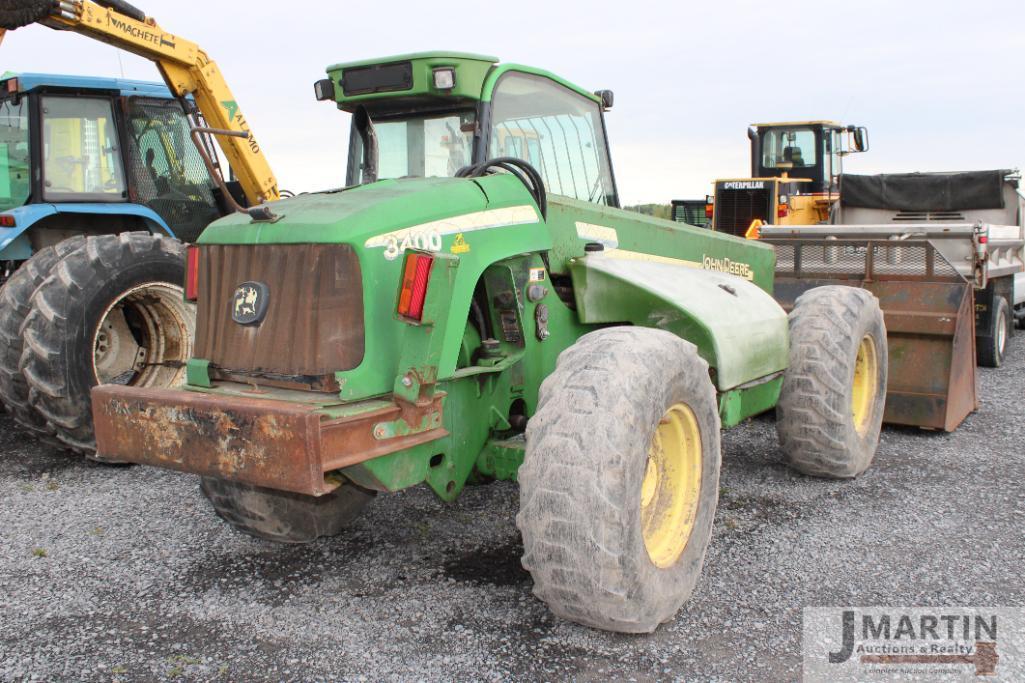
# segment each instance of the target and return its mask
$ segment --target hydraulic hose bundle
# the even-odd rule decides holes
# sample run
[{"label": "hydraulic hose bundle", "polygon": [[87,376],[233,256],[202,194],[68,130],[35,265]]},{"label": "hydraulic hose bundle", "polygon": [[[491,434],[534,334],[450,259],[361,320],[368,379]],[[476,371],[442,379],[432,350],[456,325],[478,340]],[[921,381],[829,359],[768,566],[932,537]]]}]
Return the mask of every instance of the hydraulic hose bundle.
[{"label": "hydraulic hose bundle", "polygon": [[499,170],[507,172],[516,177],[530,192],[536,203],[543,219],[547,220],[547,200],[545,187],[539,172],[529,163],[521,159],[513,157],[498,157],[484,162],[463,167],[456,172],[455,177],[466,178],[479,177],[491,174]]}]

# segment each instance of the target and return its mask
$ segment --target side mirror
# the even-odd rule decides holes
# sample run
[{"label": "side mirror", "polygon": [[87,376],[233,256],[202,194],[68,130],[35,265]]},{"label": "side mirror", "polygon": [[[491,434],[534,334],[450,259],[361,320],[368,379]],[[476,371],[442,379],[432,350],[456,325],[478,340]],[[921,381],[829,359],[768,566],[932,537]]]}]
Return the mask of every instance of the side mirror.
[{"label": "side mirror", "polygon": [[600,98],[603,111],[608,111],[613,107],[614,101],[614,93],[610,90],[598,90],[593,93]]},{"label": "side mirror", "polygon": [[853,139],[854,151],[859,152],[866,152],[869,148],[869,142],[867,129],[864,127],[855,127],[853,130]]}]

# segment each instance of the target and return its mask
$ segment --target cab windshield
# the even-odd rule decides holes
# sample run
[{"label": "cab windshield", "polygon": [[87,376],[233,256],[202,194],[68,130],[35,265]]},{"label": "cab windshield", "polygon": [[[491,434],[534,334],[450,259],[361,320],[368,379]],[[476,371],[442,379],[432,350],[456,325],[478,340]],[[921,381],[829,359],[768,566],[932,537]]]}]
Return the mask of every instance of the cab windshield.
[{"label": "cab windshield", "polygon": [[[456,112],[421,114],[405,117],[374,118],[373,124],[377,139],[379,156],[377,174],[378,179],[389,179],[405,177],[452,177],[461,168],[471,163],[476,114],[474,109]],[[353,134],[351,157],[358,163],[358,169],[350,184],[366,183],[363,141],[360,135]]]},{"label": "cab windshield", "polygon": [[788,169],[809,167],[817,164],[816,136],[813,128],[800,128],[774,129],[767,131],[763,137],[762,148],[762,167],[769,169]]},{"label": "cab windshield", "polygon": [[15,104],[13,98],[0,99],[0,210],[7,210],[22,205],[28,200],[30,193],[30,170],[28,97],[21,97],[19,103]]}]

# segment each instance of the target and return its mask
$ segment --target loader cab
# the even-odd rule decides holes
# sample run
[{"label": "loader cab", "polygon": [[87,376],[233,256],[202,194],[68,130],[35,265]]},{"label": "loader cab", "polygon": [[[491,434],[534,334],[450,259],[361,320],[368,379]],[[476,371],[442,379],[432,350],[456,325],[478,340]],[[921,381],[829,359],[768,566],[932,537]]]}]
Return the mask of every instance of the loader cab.
[{"label": "loader cab", "polygon": [[[59,206],[59,214],[46,225],[51,228],[61,215],[74,215],[81,210],[89,216],[105,216],[111,233],[131,228],[119,222],[127,215],[146,216],[132,207],[143,206],[161,221],[179,238],[190,242],[211,222],[225,213],[215,185],[190,137],[191,123],[182,106],[163,85],[120,79],[94,78],[41,74],[21,74],[0,80],[0,212],[34,204]],[[105,229],[97,223],[97,232]]]},{"label": "loader cab", "polygon": [[461,53],[421,53],[365,62],[348,63],[328,67],[329,78],[316,83],[317,99],[335,101],[339,109],[352,113],[346,184],[352,186],[387,179],[415,177],[454,177],[461,168],[499,157],[514,157],[530,163],[539,173],[548,193],[609,206],[620,205],[608,149],[604,112],[612,105],[611,93],[593,94],[549,73],[524,66],[498,64],[497,58]]},{"label": "loader cab", "polygon": [[802,225],[828,222],[831,212],[839,197],[839,181],[845,155],[868,150],[868,135],[865,127],[847,126],[829,121],[794,122],[753,124],[747,131],[751,144],[751,178],[715,180],[712,225],[714,230],[738,236],[756,237],[760,225],[798,224]]},{"label": "loader cab", "polygon": [[779,178],[783,177],[808,181],[801,185],[804,194],[822,194],[838,191],[839,176],[842,172],[843,158],[850,153],[868,151],[867,131],[864,127],[848,126],[829,121],[753,124],[749,131],[749,137],[751,141],[752,178]]}]

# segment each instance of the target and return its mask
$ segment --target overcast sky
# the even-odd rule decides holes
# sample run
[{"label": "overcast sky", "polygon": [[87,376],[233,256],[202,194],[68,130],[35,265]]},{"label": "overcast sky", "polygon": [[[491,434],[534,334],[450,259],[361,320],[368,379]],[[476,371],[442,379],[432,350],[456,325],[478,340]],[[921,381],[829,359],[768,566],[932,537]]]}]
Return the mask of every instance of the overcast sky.
[{"label": "overcast sky", "polygon": [[[1018,167],[1025,164],[1025,71],[1025,0],[762,1],[566,3],[530,0],[510,2],[333,2],[302,0],[279,2],[219,2],[191,0],[137,0],[167,31],[199,43],[220,65],[284,188],[302,192],[343,184],[349,116],[314,100],[312,85],[331,63],[423,50],[455,50],[492,54],[503,60],[547,68],[591,90],[608,87],[616,93],[615,107],[608,115],[613,160],[624,204],[705,196],[714,178],[749,175],[746,125],[758,121],[830,118],[870,128],[871,151],[848,158],[847,170],[858,172],[953,170]],[[33,25],[8,35],[2,46],[2,69],[159,79],[153,64],[94,41]]]}]

